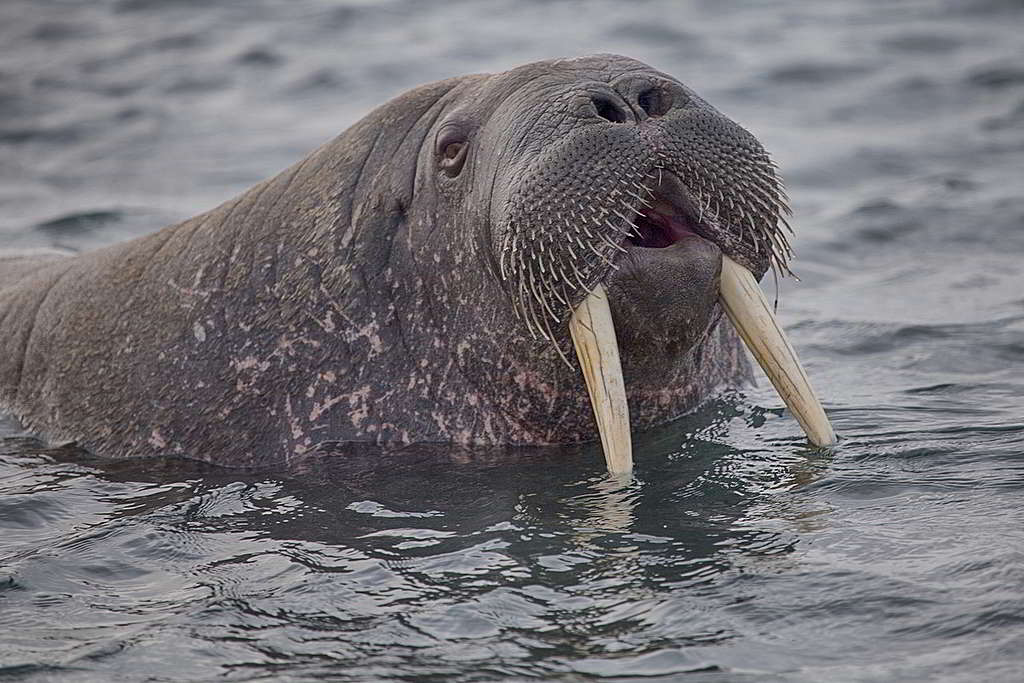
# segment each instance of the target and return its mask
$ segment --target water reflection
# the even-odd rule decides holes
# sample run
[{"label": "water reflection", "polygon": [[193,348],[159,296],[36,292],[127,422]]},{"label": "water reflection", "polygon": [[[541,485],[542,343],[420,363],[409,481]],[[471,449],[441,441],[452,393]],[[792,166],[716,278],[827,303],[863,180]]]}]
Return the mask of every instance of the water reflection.
[{"label": "water reflection", "polygon": [[[436,656],[502,664],[504,671],[530,672],[536,659],[548,674],[562,667],[588,672],[610,653],[639,646],[637,667],[701,668],[688,656],[650,655],[666,645],[726,642],[734,635],[726,620],[705,605],[719,601],[739,575],[777,570],[780,557],[792,556],[800,532],[827,519],[800,492],[824,473],[828,458],[812,452],[755,442],[739,447],[728,445],[732,428],[749,429],[747,409],[729,400],[638,441],[638,468],[632,477],[608,476],[597,445],[565,449],[458,449],[430,446],[390,449],[343,445],[280,469],[239,470],[177,460],[101,460],[68,450],[34,449],[30,480],[8,488],[6,501],[25,502],[32,487],[60,476],[66,494],[76,488],[92,500],[87,531],[79,525],[81,511],[59,509],[56,521],[20,538],[56,552],[17,554],[17,537],[5,536],[3,553],[11,576],[28,599],[51,584],[43,575],[63,575],[64,595],[77,594],[85,605],[59,632],[45,622],[18,621],[31,634],[85,648],[112,637],[107,614],[125,610],[142,615],[132,628],[143,634],[154,619],[176,618],[193,625],[187,639],[216,643],[225,663],[265,671],[283,657],[299,667],[324,667],[324,658],[382,672],[415,669]],[[1,466],[12,471],[28,454],[30,441],[8,439]],[[36,608],[15,601],[11,606],[25,617]],[[100,585],[113,601],[93,595]]]}]

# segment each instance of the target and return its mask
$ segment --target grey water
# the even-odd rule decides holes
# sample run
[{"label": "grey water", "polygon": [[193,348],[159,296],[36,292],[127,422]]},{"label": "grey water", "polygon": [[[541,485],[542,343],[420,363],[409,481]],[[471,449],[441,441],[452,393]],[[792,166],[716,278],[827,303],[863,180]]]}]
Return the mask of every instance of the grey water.
[{"label": "grey water", "polygon": [[0,246],[56,246],[82,251],[132,237],[207,209],[286,167],[390,97],[422,82],[560,55],[615,52],[637,57],[681,79],[760,138],[782,168],[793,204],[798,281],[779,283],[779,312],[842,439],[834,452],[812,451],[768,384],[715,397],[696,413],[637,439],[637,474],[631,482],[607,477],[598,446],[478,453],[411,447],[395,453],[365,449],[280,471],[219,468],[184,460],[124,461],[45,447],[9,420],[0,424],[0,679],[43,681],[375,680],[1024,681],[1024,4],[1017,0],[882,0],[624,2],[295,0],[205,3],[198,0],[3,0],[0,4]]}]

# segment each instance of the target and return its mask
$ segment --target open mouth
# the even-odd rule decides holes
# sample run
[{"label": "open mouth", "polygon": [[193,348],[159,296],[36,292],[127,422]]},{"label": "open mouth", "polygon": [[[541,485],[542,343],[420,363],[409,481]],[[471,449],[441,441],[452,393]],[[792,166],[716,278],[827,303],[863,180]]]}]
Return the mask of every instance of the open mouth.
[{"label": "open mouth", "polygon": [[[829,446],[835,442],[834,432],[799,360],[777,321],[753,274],[723,252],[719,291],[720,303],[746,345],[802,427],[813,446]],[[613,473],[632,470],[632,458],[629,413],[619,351],[607,295],[603,285],[598,284],[575,309],[569,323],[569,330],[584,376],[609,470]],[[654,195],[652,204],[634,218],[632,234],[626,240],[630,246],[642,248],[667,248],[690,236],[700,236],[701,224],[675,180],[668,180]]]},{"label": "open mouth", "polygon": [[697,235],[695,222],[666,200],[657,199],[653,205],[638,215],[634,223],[636,230],[627,240],[632,245],[645,248],[663,248],[673,245],[685,237]]},{"label": "open mouth", "polygon": [[626,241],[633,246],[645,248],[666,248],[689,236],[704,236],[701,229],[700,218],[681,180],[671,173],[663,173],[660,178],[658,185],[653,191],[650,204],[637,214],[634,220],[635,231]]}]

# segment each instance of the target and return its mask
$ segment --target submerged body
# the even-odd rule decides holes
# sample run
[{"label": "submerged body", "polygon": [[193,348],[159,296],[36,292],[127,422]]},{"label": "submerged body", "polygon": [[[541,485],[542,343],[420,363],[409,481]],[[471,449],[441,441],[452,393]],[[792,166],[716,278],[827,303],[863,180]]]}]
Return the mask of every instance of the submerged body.
[{"label": "submerged body", "polygon": [[625,57],[602,56],[534,63],[502,74],[466,76],[423,86],[390,101],[286,171],[205,214],[138,239],[77,256],[0,259],[0,405],[50,440],[71,440],[107,456],[172,453],[224,463],[249,464],[351,441],[384,443],[553,444],[595,440],[594,418],[565,326],[573,309],[598,282],[604,285],[615,320],[633,429],[642,430],[687,412],[720,386],[747,381],[751,367],[717,300],[722,253],[761,276],[773,260],[783,266],[788,250],[777,224],[784,209],[772,165],[756,140],[671,77]]}]

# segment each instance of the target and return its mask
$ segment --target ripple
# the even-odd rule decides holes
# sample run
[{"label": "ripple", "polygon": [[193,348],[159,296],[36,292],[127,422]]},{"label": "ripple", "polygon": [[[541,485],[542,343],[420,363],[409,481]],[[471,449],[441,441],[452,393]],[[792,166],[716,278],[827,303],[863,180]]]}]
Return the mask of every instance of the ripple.
[{"label": "ripple", "polygon": [[33,227],[39,231],[61,237],[66,235],[90,231],[109,224],[123,221],[125,217],[124,212],[113,210],[99,210],[101,211],[78,212],[68,214],[38,224]]},{"label": "ripple", "polygon": [[285,62],[284,56],[279,51],[267,46],[260,45],[251,47],[246,50],[235,59],[241,65],[261,68],[267,68],[279,66]]},{"label": "ripple", "polygon": [[963,39],[953,34],[946,35],[931,33],[906,32],[886,38],[881,42],[884,47],[901,52],[931,54],[945,54],[962,46]]},{"label": "ripple", "polygon": [[702,662],[697,658],[683,650],[670,649],[636,655],[596,658],[585,658],[572,662],[572,670],[579,673],[604,678],[658,677],[672,675],[718,672],[722,669],[716,665]]},{"label": "ripple", "polygon": [[836,84],[859,77],[871,72],[873,68],[864,64],[817,62],[798,62],[775,68],[767,74],[767,78],[781,84],[817,85],[824,84],[829,85]]},{"label": "ripple", "polygon": [[0,528],[11,529],[41,529],[56,521],[67,518],[69,511],[63,506],[63,497],[59,494],[34,493],[31,497],[15,497],[9,496],[0,502]]},{"label": "ripple", "polygon": [[966,76],[965,81],[968,85],[982,88],[995,90],[1013,87],[1024,86],[1024,68],[1015,63],[999,63],[976,67]]}]

